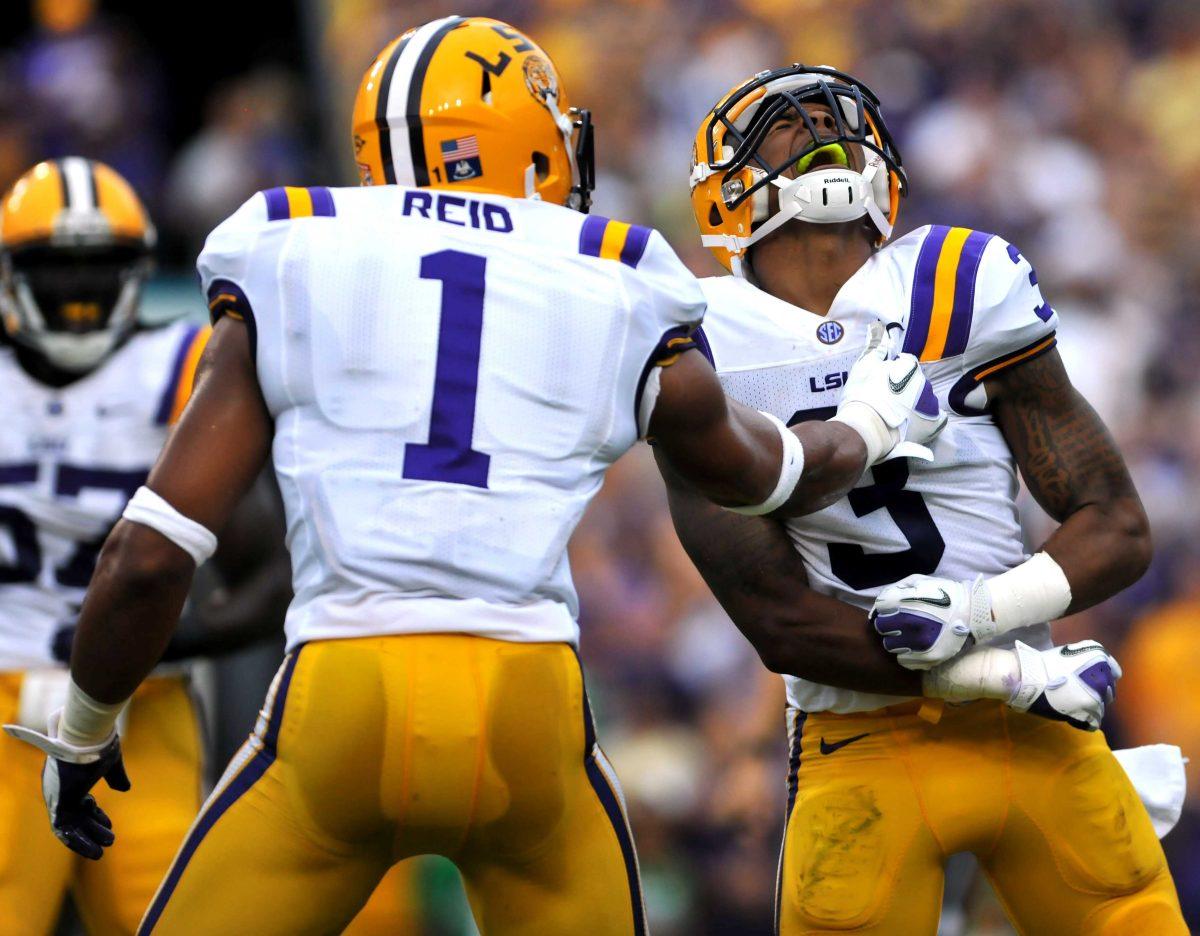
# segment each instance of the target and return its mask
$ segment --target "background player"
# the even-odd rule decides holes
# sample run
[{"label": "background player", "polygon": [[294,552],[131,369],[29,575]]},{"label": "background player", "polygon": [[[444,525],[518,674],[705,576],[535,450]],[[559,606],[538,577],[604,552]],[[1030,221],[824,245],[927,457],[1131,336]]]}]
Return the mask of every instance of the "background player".
[{"label": "background player", "polygon": [[698,286],[658,234],[563,208],[586,209],[591,181],[589,115],[569,108],[552,63],[529,38],[498,21],[447,17],[404,34],[385,49],[363,79],[353,141],[367,189],[278,188],[256,196],[211,235],[199,265],[216,323],[191,404],[104,550],[74,641],[70,697],[46,736],[17,731],[52,754],[43,786],[56,830],[70,846],[93,854],[112,842],[107,821],[85,794],[99,778],[125,785],[113,721],[163,649],[197,563],[213,550],[217,530],[272,451],[286,506],[296,594],[288,615],[289,650],[257,728],[200,815],[142,922],[142,932],[330,932],[346,924],[390,864],[411,854],[440,852],[460,865],[481,929],[499,933],[627,932],[644,930],[636,862],[614,777],[595,741],[575,651],[575,601],[564,550],[568,536],[610,463],[644,434],[654,434],[665,461],[706,495],[745,512],[793,514],[830,502],[894,449],[915,451],[943,425],[912,355],[886,361],[878,337],[849,374],[850,389],[835,421],[792,430],[728,401],[688,336],[704,312]]},{"label": "background player", "polygon": [[[106,165],[77,157],[40,163],[21,177],[0,203],[0,314],[0,391],[9,407],[0,429],[0,708],[3,719],[40,730],[66,697],[69,676],[65,666],[76,616],[103,540],[146,475],[191,391],[193,372],[210,331],[180,322],[152,330],[139,326],[140,293],[156,237],[141,203],[125,180]],[[82,861],[56,844],[41,815],[37,756],[26,746],[0,737],[0,931],[8,933],[50,933],[69,887],[90,934],[131,934],[199,808],[203,785],[200,723],[182,666],[157,670],[135,694],[122,721],[129,767],[139,778],[140,801],[134,805],[104,792],[100,798],[123,828],[122,840],[103,864]],[[239,508],[237,540],[216,562],[225,588],[222,606],[197,601],[165,657],[174,660],[242,645],[280,622],[279,590],[266,580],[283,543],[263,535],[263,504],[253,499]]]},{"label": "background player", "polygon": [[[771,668],[787,675],[792,750],[779,908],[780,931],[935,932],[946,855],[974,851],[1020,930],[1027,932],[1184,932],[1174,888],[1150,821],[1102,736],[1011,713],[1002,703],[945,708],[911,698],[991,699],[1085,728],[1096,728],[1120,671],[1097,643],[1050,649],[1048,621],[1106,598],[1139,577],[1149,561],[1149,531],[1137,494],[1104,426],[1070,384],[1054,349],[1057,314],[1042,300],[1032,268],[1015,248],[996,237],[960,228],[924,227],[885,248],[907,180],[873,95],[849,75],[799,65],[757,75],[732,90],[704,120],[696,141],[692,204],[706,243],[736,275],[703,281],[710,308],[703,331],[726,391],[793,424],[828,416],[870,321],[893,323],[953,414],[929,465],[900,458],[875,467],[870,480],[833,507],[781,527],[774,521],[722,516],[682,490],[672,490],[671,505],[681,539],[715,593]],[[1015,468],[1061,526],[1033,559],[1025,557],[1017,515]],[[931,668],[925,677],[895,666],[894,653],[908,666]],[[883,645],[866,623],[873,604]]]}]

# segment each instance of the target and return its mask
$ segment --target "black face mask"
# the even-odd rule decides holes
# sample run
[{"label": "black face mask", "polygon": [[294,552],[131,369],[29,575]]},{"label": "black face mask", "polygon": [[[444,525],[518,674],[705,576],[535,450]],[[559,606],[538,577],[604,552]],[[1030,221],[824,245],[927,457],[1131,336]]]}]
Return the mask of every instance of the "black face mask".
[{"label": "black face mask", "polygon": [[80,334],[103,329],[107,325],[125,284],[144,257],[144,250],[131,246],[77,247],[70,248],[39,246],[15,252],[12,257],[13,272],[31,291],[48,331]]}]

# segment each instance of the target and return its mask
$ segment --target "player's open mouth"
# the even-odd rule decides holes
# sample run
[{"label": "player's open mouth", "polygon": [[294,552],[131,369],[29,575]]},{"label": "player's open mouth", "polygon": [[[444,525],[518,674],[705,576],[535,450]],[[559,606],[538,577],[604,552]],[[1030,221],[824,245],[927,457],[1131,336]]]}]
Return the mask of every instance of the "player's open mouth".
[{"label": "player's open mouth", "polygon": [[835,166],[846,168],[850,167],[849,155],[844,145],[840,143],[831,143],[817,149],[798,160],[795,165],[795,175],[798,176],[817,169]]}]

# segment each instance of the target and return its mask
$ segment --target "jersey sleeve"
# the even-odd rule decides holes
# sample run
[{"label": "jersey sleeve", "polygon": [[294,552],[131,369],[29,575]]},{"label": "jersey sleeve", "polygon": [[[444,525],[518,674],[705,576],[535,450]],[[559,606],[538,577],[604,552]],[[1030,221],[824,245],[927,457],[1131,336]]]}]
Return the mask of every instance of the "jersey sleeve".
[{"label": "jersey sleeve", "polygon": [[998,236],[962,228],[932,226],[920,247],[913,275],[910,307],[903,348],[930,366],[936,382],[950,378],[955,380],[947,396],[951,408],[963,415],[979,415],[987,409],[983,381],[991,375],[1051,350],[1056,342],[1057,314],[1042,297],[1035,270],[1014,246]]},{"label": "jersey sleeve", "polygon": [[636,262],[623,272],[632,313],[630,349],[637,372],[634,400],[634,411],[639,437],[645,436],[657,396],[657,369],[674,364],[683,352],[697,347],[694,334],[703,319],[707,303],[698,280],[683,263],[662,235],[655,230],[630,226],[629,237],[642,242],[636,249]]},{"label": "jersey sleeve", "polygon": [[269,220],[266,194],[261,192],[254,195],[209,234],[196,264],[213,326],[225,315],[253,324],[253,312],[246,290],[255,247],[259,237]]}]

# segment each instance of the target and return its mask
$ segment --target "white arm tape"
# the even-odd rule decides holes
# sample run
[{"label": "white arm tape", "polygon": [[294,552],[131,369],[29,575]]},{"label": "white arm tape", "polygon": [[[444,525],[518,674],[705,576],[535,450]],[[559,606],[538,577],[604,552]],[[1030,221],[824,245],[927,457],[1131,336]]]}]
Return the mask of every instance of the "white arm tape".
[{"label": "white arm tape", "polygon": [[867,467],[877,464],[883,454],[890,451],[896,445],[898,434],[888,426],[881,416],[869,405],[856,401],[849,401],[840,405],[836,413],[829,420],[844,423],[857,432],[863,440],[867,448]]},{"label": "white arm tape", "polygon": [[122,515],[124,519],[150,527],[170,540],[190,555],[199,566],[215,552],[218,538],[201,524],[184,516],[165,500],[143,485],[135,493],[126,506]]},{"label": "white arm tape", "polygon": [[1023,563],[1006,572],[986,580],[985,585],[989,594],[995,630],[991,635],[976,635],[985,639],[1022,627],[1052,621],[1062,616],[1070,604],[1072,595],[1070,585],[1063,571],[1056,561],[1045,552],[1039,552]]},{"label": "white arm tape", "polygon": [[59,722],[57,734],[58,738],[78,748],[104,743],[111,737],[120,714],[129,700],[116,704],[100,703],[81,689],[72,678],[69,683],[67,699]]},{"label": "white arm tape", "polygon": [[1020,684],[1020,666],[1015,651],[993,647],[981,647],[962,654],[923,673],[923,695],[955,702],[991,698],[1008,701]]},{"label": "white arm tape", "polygon": [[777,483],[771,494],[759,505],[726,508],[736,513],[755,516],[769,514],[787,502],[801,480],[805,461],[803,447],[798,437],[779,419],[772,414],[760,411],[761,415],[771,421],[779,431],[783,446],[781,472]]}]

